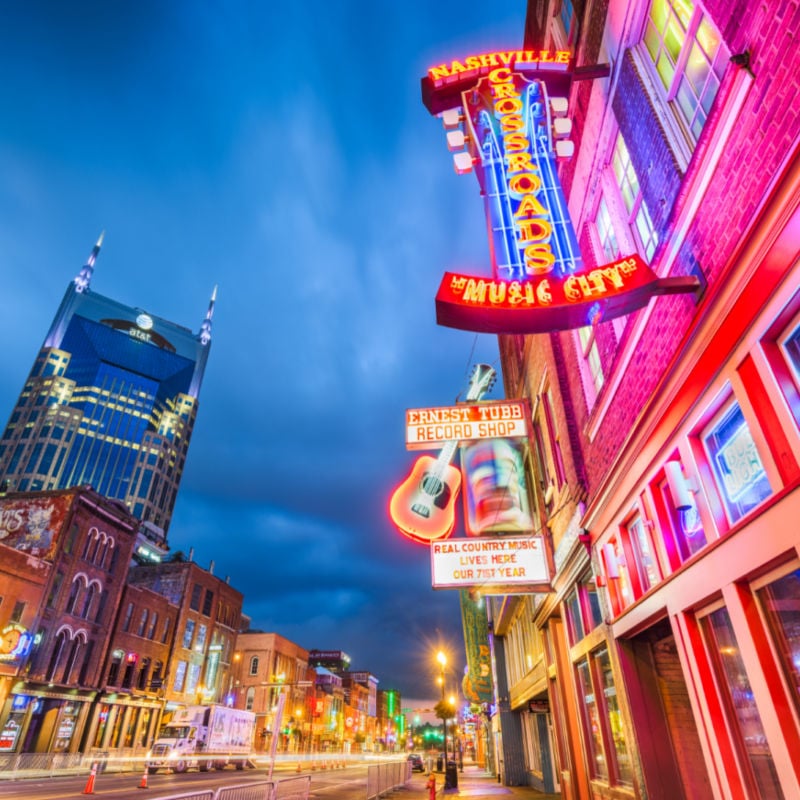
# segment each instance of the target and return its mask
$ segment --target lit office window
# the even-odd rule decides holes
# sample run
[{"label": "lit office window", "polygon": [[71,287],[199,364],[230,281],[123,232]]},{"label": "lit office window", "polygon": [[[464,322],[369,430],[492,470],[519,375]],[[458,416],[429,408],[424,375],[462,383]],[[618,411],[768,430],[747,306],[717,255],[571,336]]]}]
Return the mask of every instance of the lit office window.
[{"label": "lit office window", "polygon": [[665,98],[677,113],[692,140],[698,139],[718,91],[724,69],[729,59],[729,51],[723,42],[719,32],[703,9],[689,0],[653,0],[644,30],[644,45],[665,93]]}]

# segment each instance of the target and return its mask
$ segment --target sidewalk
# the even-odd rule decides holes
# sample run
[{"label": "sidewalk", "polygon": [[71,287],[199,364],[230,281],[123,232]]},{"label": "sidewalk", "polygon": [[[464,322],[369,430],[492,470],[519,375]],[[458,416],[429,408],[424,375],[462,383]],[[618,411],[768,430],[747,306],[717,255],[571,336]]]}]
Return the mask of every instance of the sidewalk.
[{"label": "sidewalk", "polygon": [[[495,776],[488,774],[484,769],[473,764],[465,764],[463,771],[458,773],[458,789],[443,791],[444,773],[432,773],[436,778],[436,800],[445,800],[462,797],[472,800],[560,800],[561,795],[540,792],[530,786],[518,786],[510,787],[501,785]],[[411,781],[404,787],[391,793],[392,800],[428,800],[429,794],[427,787],[428,775],[424,773],[413,773]]]}]

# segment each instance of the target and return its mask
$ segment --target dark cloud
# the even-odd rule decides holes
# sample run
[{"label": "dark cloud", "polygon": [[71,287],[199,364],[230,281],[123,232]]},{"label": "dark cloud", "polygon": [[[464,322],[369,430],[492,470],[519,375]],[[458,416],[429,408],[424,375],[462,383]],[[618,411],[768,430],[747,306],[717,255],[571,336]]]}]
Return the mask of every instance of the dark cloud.
[{"label": "dark cloud", "polygon": [[108,231],[91,288],[197,330],[214,286],[219,284],[212,348],[185,476],[169,537],[173,548],[189,551],[242,592],[254,627],[277,632],[308,648],[345,649],[356,665],[413,698],[435,695],[433,652],[440,646],[451,648],[455,682],[461,655],[458,595],[431,591],[428,552],[393,531],[386,513],[389,494],[412,465],[403,445],[405,408],[449,404],[464,392],[471,363],[497,359],[495,340],[435,326],[433,298],[444,269],[480,271],[489,258],[480,199],[474,178],[454,175],[440,124],[428,116],[419,98],[419,79],[430,64],[480,49],[521,44],[526,3],[519,0],[502,9],[452,1],[377,6],[373,3],[251,4],[143,3],[128,5],[80,1],[69,4],[32,2],[0,9],[0,67],[14,78],[0,84],[5,129],[0,144],[0,250],[5,289],[0,334],[6,343],[0,374],[0,415],[8,415],[67,284],[79,269],[101,229]]}]

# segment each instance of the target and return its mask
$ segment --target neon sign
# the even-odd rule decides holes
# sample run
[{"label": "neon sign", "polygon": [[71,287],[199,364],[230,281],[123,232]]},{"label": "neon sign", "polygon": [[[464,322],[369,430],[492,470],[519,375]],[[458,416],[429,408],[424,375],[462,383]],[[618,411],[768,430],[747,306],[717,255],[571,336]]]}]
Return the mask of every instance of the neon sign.
[{"label": "neon sign", "polygon": [[701,285],[695,275],[659,279],[637,254],[593,269],[585,269],[557,171],[557,158],[569,157],[573,150],[566,101],[572,79],[607,75],[607,67],[570,71],[570,57],[567,51],[525,50],[489,53],[432,67],[422,82],[423,100],[431,113],[441,114],[458,172],[475,169],[485,203],[492,276],[474,276],[446,272],[436,297],[437,321],[446,326],[482,332],[505,333],[534,333],[580,327],[625,314],[645,305],[653,295],[696,291]]}]

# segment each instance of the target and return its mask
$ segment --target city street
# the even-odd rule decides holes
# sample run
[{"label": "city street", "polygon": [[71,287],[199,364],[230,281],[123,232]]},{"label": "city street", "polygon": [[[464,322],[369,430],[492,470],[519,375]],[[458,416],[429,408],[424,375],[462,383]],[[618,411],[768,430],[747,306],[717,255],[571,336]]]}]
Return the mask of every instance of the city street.
[{"label": "city street", "polygon": [[[187,792],[214,790],[220,787],[265,782],[268,778],[268,769],[258,768],[241,772],[230,769],[218,772],[203,773],[192,771],[180,775],[160,772],[154,775],[148,775],[146,791],[140,789],[141,773],[99,773],[96,777],[93,794],[119,800],[166,797]],[[275,766],[273,781],[291,781],[311,775],[311,793],[340,800],[364,800],[368,765],[364,762],[346,768],[296,772],[296,765],[287,763]],[[68,800],[88,796],[83,793],[87,783],[88,775],[50,778],[0,781],[0,797],[12,800]]]}]

